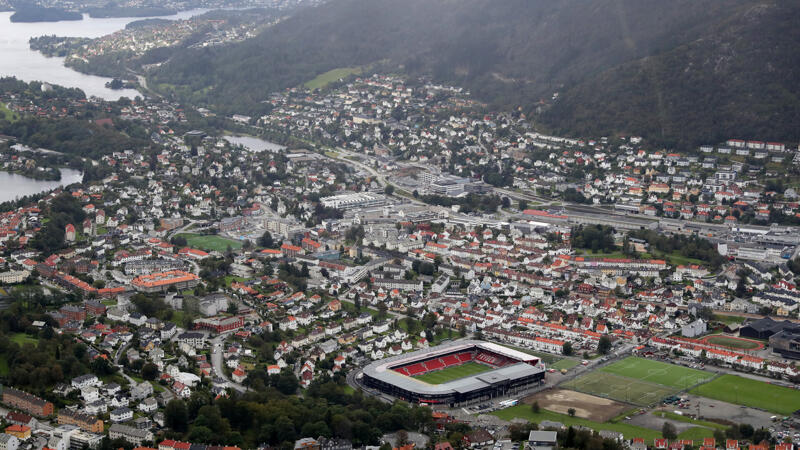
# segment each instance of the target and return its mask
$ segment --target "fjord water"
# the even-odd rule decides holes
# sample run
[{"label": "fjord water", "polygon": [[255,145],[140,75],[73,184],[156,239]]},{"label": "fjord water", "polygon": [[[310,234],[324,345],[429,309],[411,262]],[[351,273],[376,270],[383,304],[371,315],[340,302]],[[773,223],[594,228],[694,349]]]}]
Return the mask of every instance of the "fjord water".
[{"label": "fjord water", "polygon": [[61,168],[61,181],[51,181],[39,180],[8,172],[0,171],[0,203],[16,199],[25,196],[51,190],[61,186],[67,186],[71,184],[81,182],[83,178],[82,173],[77,170],[66,168]]},{"label": "fjord water", "polygon": [[[109,78],[83,74],[63,66],[64,58],[55,57],[49,58],[29,48],[29,38],[45,35],[52,35],[70,37],[100,37],[124,29],[128,23],[146,18],[91,18],[87,15],[80,21],[38,22],[32,23],[14,23],[9,20],[13,12],[1,12],[0,17],[0,76],[13,76],[25,81],[42,81],[67,87],[76,87],[81,89],[89,96],[95,96],[109,100],[115,100],[121,97],[133,98],[140,93],[132,89],[114,90],[104,87]],[[160,18],[176,20],[185,19],[204,13],[207,9],[195,9]]]}]

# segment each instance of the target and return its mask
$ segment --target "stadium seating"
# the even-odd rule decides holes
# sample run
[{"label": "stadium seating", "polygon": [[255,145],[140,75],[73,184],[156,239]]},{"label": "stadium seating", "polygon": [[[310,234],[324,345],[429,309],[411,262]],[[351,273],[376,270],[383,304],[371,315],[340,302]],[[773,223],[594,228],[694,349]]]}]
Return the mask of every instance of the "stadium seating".
[{"label": "stadium seating", "polygon": [[504,356],[492,353],[486,352],[480,352],[475,358],[475,360],[494,367],[502,367],[509,364],[514,362],[514,361]]},{"label": "stadium seating", "polygon": [[423,364],[425,364],[428,370],[437,370],[442,369],[446,367],[444,363],[440,360],[438,358],[434,360],[427,361]]},{"label": "stadium seating", "polygon": [[447,367],[460,364],[461,362],[457,356],[458,355],[448,355],[443,357],[440,359]]},{"label": "stadium seating", "polygon": [[475,355],[470,351],[453,354],[450,354],[440,357],[391,369],[406,376],[415,376],[438,370],[463,364],[467,362],[474,361],[496,368],[502,367],[516,362],[515,360],[493,352],[487,351],[480,351]]},{"label": "stadium seating", "polygon": [[460,353],[456,355],[455,355],[459,360],[461,363],[472,361],[473,359],[473,354],[470,352],[463,352],[465,353]]}]

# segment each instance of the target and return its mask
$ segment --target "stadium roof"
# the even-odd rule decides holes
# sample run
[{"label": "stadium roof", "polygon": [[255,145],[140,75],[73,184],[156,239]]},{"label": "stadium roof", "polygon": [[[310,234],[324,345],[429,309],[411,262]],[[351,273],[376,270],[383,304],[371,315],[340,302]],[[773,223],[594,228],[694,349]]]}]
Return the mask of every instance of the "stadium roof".
[{"label": "stadium roof", "polygon": [[[373,378],[419,394],[430,395],[444,395],[456,392],[460,393],[472,391],[505,381],[521,378],[539,373],[544,370],[541,365],[533,366],[530,362],[538,362],[539,358],[504,346],[483,341],[471,340],[462,340],[412,352],[376,361],[368,365],[363,369],[363,373]],[[477,374],[436,385],[430,384],[402,374],[391,369],[399,365],[408,364],[418,360],[429,358],[471,348],[476,347],[504,355],[514,359],[524,361],[487,372]]]}]

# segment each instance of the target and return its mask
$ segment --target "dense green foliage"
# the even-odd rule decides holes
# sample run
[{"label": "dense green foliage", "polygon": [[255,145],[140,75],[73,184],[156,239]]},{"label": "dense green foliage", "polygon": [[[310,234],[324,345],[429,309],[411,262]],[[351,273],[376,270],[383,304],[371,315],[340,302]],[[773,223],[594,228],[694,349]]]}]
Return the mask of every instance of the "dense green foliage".
[{"label": "dense green foliage", "polygon": [[571,234],[571,244],[573,248],[580,249],[589,249],[593,252],[612,252],[616,249],[613,236],[614,231],[612,227],[599,225],[589,225],[587,226],[580,226],[572,229]]},{"label": "dense green foliage", "polygon": [[[120,121],[115,127],[102,126],[93,123],[72,118],[54,120],[31,117],[26,117],[14,122],[0,121],[0,133],[14,136],[21,142],[33,147],[40,147],[64,153],[96,159],[114,152],[147,147],[151,144],[146,138],[146,134],[137,124]],[[131,135],[137,135],[134,139]]]},{"label": "dense green foliage", "polygon": [[730,138],[796,141],[800,138],[796,124],[800,121],[800,66],[796,57],[800,31],[796,25],[800,18],[800,3],[766,1],[740,9],[733,8],[734,16],[722,15],[718,21],[711,22],[703,35],[675,48],[613,68],[564,91],[560,98],[544,116],[545,123],[557,131],[588,135],[639,134],[665,145],[691,150],[698,144],[718,143]]},{"label": "dense green foliage", "polygon": [[707,240],[697,236],[671,235],[662,234],[652,230],[634,230],[628,236],[645,240],[651,247],[668,256],[675,253],[685,257],[697,259],[706,262],[711,268],[715,270],[721,266],[726,259],[718,253],[714,244]]},{"label": "dense green foliage", "polygon": [[77,229],[85,217],[85,214],[79,201],[72,197],[70,194],[65,193],[54,198],[45,212],[45,216],[48,220],[36,234],[31,242],[31,246],[40,251],[52,252],[59,249],[63,248],[65,243],[65,228],[67,224],[73,224]]},{"label": "dense green foliage", "polygon": [[10,22],[50,22],[72,20],[82,20],[82,14],[65,10],[60,8],[53,8],[41,7],[30,3],[16,2],[14,5],[15,12],[10,18]]},{"label": "dense green foliage", "polygon": [[432,431],[433,425],[430,408],[411,407],[403,403],[387,404],[373,398],[363,396],[360,392],[348,395],[342,380],[336,381],[324,377],[312,384],[302,397],[287,395],[273,388],[262,391],[213,400],[203,393],[195,393],[188,401],[174,400],[168,405],[165,414],[165,419],[174,432],[168,434],[195,442],[218,443],[253,448],[260,444],[269,444],[279,446],[291,446],[296,439],[309,436],[339,437],[349,439],[356,445],[377,445],[382,434],[402,429],[409,430]]}]

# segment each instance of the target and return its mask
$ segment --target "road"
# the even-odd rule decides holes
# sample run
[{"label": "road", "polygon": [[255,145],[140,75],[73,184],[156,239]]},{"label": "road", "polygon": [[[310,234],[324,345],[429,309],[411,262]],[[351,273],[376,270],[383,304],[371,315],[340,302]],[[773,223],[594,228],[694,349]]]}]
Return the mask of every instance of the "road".
[{"label": "road", "polygon": [[210,341],[211,347],[211,360],[214,371],[218,377],[226,381],[229,386],[239,392],[245,392],[249,389],[245,386],[235,382],[227,377],[224,370],[222,353],[224,348],[224,341],[227,334],[220,334]]}]

